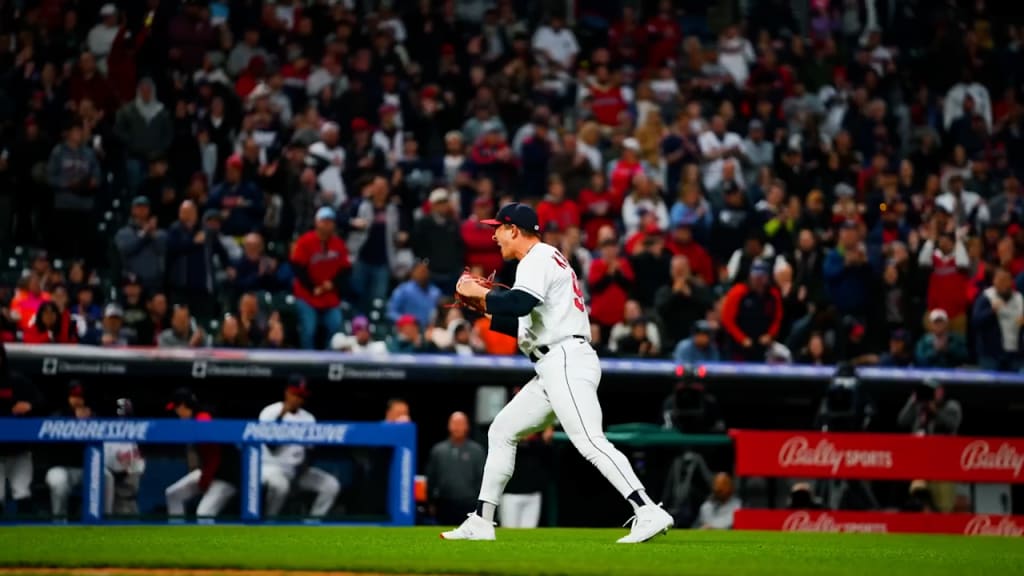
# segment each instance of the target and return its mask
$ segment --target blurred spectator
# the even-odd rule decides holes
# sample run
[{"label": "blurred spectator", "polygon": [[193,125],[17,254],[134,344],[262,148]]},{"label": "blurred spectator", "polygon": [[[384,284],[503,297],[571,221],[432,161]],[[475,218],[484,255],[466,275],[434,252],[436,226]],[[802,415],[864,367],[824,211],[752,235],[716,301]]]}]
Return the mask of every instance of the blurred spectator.
[{"label": "blurred spectator", "polygon": [[712,486],[712,493],[706,502],[701,505],[698,519],[694,527],[705,529],[731,529],[733,525],[733,518],[735,511],[741,508],[741,500],[734,495],[733,483],[731,478],[726,472],[720,472],[714,478]]},{"label": "blurred spectator", "polygon": [[51,300],[50,293],[43,291],[41,278],[35,274],[29,272],[23,274],[18,281],[14,296],[10,302],[11,318],[16,322],[19,329],[25,330],[31,325],[38,310],[42,304]]},{"label": "blurred spectator", "polygon": [[49,235],[53,252],[60,256],[74,258],[94,256],[95,222],[93,218],[95,199],[101,180],[101,168],[94,151],[84,142],[82,126],[76,122],[67,127],[64,140],[54,148],[49,158],[46,171],[48,182],[53,191],[53,227],[61,233]]},{"label": "blurred spectator", "polygon": [[164,267],[168,252],[168,235],[162,230],[158,229],[157,219],[152,215],[150,200],[144,196],[137,196],[132,200],[131,221],[118,231],[114,240],[120,255],[122,270],[135,275],[147,290],[158,290],[164,285]]},{"label": "blurred spectator", "polygon": [[608,239],[601,244],[600,257],[593,262],[588,279],[589,291],[591,295],[591,317],[606,330],[623,320],[624,307],[629,294],[632,290],[635,277],[628,259],[620,256],[618,243],[613,239]]},{"label": "blurred spectator", "polygon": [[77,290],[76,299],[70,306],[71,318],[75,325],[79,342],[86,344],[99,344],[99,328],[102,322],[102,308],[94,301],[94,289],[87,284]]},{"label": "blurred spectator", "polygon": [[485,455],[484,449],[477,443],[468,437],[470,429],[469,419],[464,412],[455,412],[450,417],[448,423],[449,438],[433,446],[428,457],[427,470],[427,486],[431,511],[440,525],[455,525],[462,521],[466,514],[473,511],[482,478]]},{"label": "blurred spectator", "polygon": [[832,365],[835,361],[832,351],[825,340],[825,336],[820,332],[812,332],[809,337],[805,348],[801,351],[796,360],[797,363],[818,366]]},{"label": "blurred spectator", "polygon": [[291,261],[295,275],[293,283],[299,326],[300,347],[313,350],[317,329],[322,326],[325,330],[327,339],[339,331],[342,324],[341,303],[341,292],[345,290],[351,265],[346,245],[335,233],[335,211],[325,205],[317,211],[315,228],[302,235],[294,245],[291,256]]},{"label": "blurred spectator", "polygon": [[915,364],[922,367],[957,367],[963,365],[967,360],[967,348],[963,336],[951,331],[949,315],[942,309],[932,309],[928,316],[929,332],[920,338],[916,345]]},{"label": "blurred spectator", "polygon": [[826,291],[831,300],[841,314],[862,318],[871,301],[871,291],[874,281],[871,267],[867,260],[866,248],[861,241],[859,226],[854,222],[848,220],[842,223],[837,247],[828,253],[823,264]]},{"label": "blurred spectator", "polygon": [[392,293],[388,303],[388,318],[393,321],[397,321],[405,315],[413,315],[423,327],[431,323],[433,315],[442,296],[441,290],[435,285],[430,283],[430,271],[428,262],[420,260],[414,266],[409,279],[398,286]]},{"label": "blurred spectator", "polygon": [[38,344],[42,343],[55,344],[70,344],[76,341],[76,333],[71,330],[70,315],[67,311],[62,312],[54,301],[49,301],[41,304],[36,312],[30,326],[23,332],[23,341],[27,344]]},{"label": "blurred spectator", "polygon": [[966,315],[968,307],[967,292],[968,276],[965,272],[969,265],[969,258],[964,244],[951,233],[938,232],[937,221],[933,221],[932,238],[925,241],[918,254],[918,264],[922,270],[929,271],[927,306],[929,310],[941,310],[951,324],[950,328],[958,334],[963,335],[966,329]]},{"label": "blurred spectator", "polygon": [[223,232],[230,236],[241,236],[259,230],[263,222],[265,209],[263,195],[253,183],[244,178],[242,170],[243,161],[239,155],[233,155],[227,159],[224,181],[212,191],[209,203],[210,208],[220,210],[224,220]]},{"label": "blurred spectator", "polygon": [[672,256],[665,248],[665,242],[664,233],[653,224],[649,224],[644,233],[643,239],[635,244],[629,257],[635,276],[635,284],[633,295],[643,307],[648,308],[654,304],[654,296],[659,287],[670,283],[670,264]]},{"label": "blurred spectator", "polygon": [[384,418],[384,422],[396,423],[411,422],[410,413],[410,406],[406,400],[399,398],[390,398],[387,403]]},{"label": "blurred spectator", "polygon": [[258,291],[276,292],[284,287],[279,275],[277,260],[265,253],[265,245],[263,237],[258,233],[253,232],[245,236],[242,241],[243,257],[233,262],[233,268],[235,272],[233,283],[235,294]]},{"label": "blurred spectator", "polygon": [[888,345],[888,350],[880,355],[878,365],[885,367],[910,367],[914,365],[914,356],[913,341],[909,333],[905,330],[900,329],[891,332]]},{"label": "blurred spectator", "polygon": [[[48,466],[45,477],[45,481],[50,492],[51,514],[54,519],[67,519],[69,498],[73,489],[81,484],[83,475],[83,465],[82,444],[65,444],[47,450],[46,459]],[[88,419],[93,417],[93,411],[86,401],[84,387],[78,380],[69,381],[66,401],[54,415],[59,418],[78,419]],[[105,513],[109,514],[111,510],[113,493],[113,476],[109,471],[105,471],[103,497]]]},{"label": "blurred spectator", "polygon": [[682,340],[674,347],[673,360],[677,365],[693,365],[720,361],[721,356],[715,338],[715,331],[710,323],[705,320],[701,320],[692,324],[692,336]]},{"label": "blurred spectator", "polygon": [[566,198],[565,186],[560,176],[553,175],[548,178],[547,189],[547,195],[537,204],[537,211],[539,224],[543,230],[549,222],[555,222],[563,229],[580,226],[580,215],[578,205],[572,200]]},{"label": "blurred spectator", "polygon": [[196,204],[190,200],[185,200],[179,209],[179,219],[170,228],[167,235],[167,251],[168,281],[174,301],[186,303],[197,315],[209,317],[216,315],[218,308],[215,296],[217,289],[215,258],[223,265],[229,262],[229,256],[221,243],[220,234],[220,214],[214,211],[205,213],[201,226],[198,220],[198,212]]},{"label": "blurred spectator", "polygon": [[374,355],[386,354],[388,350],[386,342],[379,340],[374,340],[370,330],[369,320],[364,316],[356,316],[351,323],[351,336],[340,332],[334,335],[331,340],[330,349],[354,353],[364,353]]},{"label": "blurred spectator", "polygon": [[[624,304],[623,319],[612,328],[608,339],[610,352],[616,354],[637,355],[640,350],[621,350],[620,345],[624,344],[628,347],[638,347],[645,344],[644,349],[648,351],[639,355],[646,356],[657,355],[661,348],[661,340],[657,324],[643,317],[643,308],[637,300],[629,300]],[[636,324],[641,324],[645,329],[641,338],[636,330]]]},{"label": "blurred spectator", "polygon": [[641,224],[644,220],[645,214],[651,214],[655,217],[654,224],[661,230],[667,230],[669,226],[669,220],[668,211],[664,201],[658,192],[656,183],[645,173],[641,172],[633,176],[631,183],[631,192],[624,200],[622,206],[622,217],[627,237],[641,230]]},{"label": "blurred spectator", "polygon": [[242,331],[237,317],[230,314],[226,314],[221,322],[220,331],[214,340],[214,346],[225,348],[246,348],[250,346],[247,333]]},{"label": "blurred spectator", "polygon": [[98,70],[103,74],[108,76],[107,57],[110,53],[119,31],[118,18],[119,14],[115,5],[110,2],[102,6],[99,11],[100,21],[90,29],[86,40],[86,44],[89,50],[95,57]]},{"label": "blurred spectator", "polygon": [[722,324],[730,339],[728,350],[731,358],[739,360],[759,362],[764,360],[766,353],[770,351],[781,325],[783,312],[781,297],[777,289],[770,284],[770,267],[765,261],[757,261],[752,265],[748,281],[734,285],[725,296],[722,309]]},{"label": "blurred spectator", "polygon": [[398,318],[395,322],[395,336],[388,342],[388,351],[394,353],[409,353],[434,352],[438,349],[430,340],[426,339],[415,316],[407,314]]},{"label": "blurred spectator", "polygon": [[428,261],[431,280],[443,293],[452,293],[456,282],[464,267],[464,247],[460,233],[459,224],[456,220],[453,206],[448,191],[443,188],[436,188],[429,196],[429,213],[416,222],[411,240],[415,256]]},{"label": "blurred spectator", "polygon": [[263,344],[269,330],[271,320],[277,319],[280,315],[275,311],[269,316],[260,310],[257,296],[253,293],[244,293],[239,297],[236,317],[239,324],[240,331],[249,346],[259,347]]},{"label": "blurred spectator", "polygon": [[340,144],[339,134],[340,130],[338,124],[334,122],[325,122],[320,129],[320,140],[310,145],[308,153],[310,158],[314,161],[318,175],[317,182],[322,193],[321,197],[325,203],[337,209],[348,200],[343,176],[346,161],[345,150]]},{"label": "blurred spectator", "polygon": [[491,218],[495,212],[493,202],[486,198],[476,198],[473,203],[473,213],[461,224],[461,232],[462,242],[466,249],[465,263],[468,268],[480,267],[485,275],[501,270],[504,263],[499,249],[494,240],[494,228],[480,223],[481,221]]},{"label": "blurred spectator", "polygon": [[741,188],[745,187],[739,170],[740,162],[743,158],[743,140],[735,133],[727,130],[725,119],[720,116],[716,116],[711,119],[710,129],[700,134],[699,143],[702,157],[705,163],[702,169],[703,176],[702,180],[705,190],[715,190],[723,180],[723,172],[727,164],[731,164],[736,183]]},{"label": "blurred spectator", "polygon": [[179,303],[174,306],[170,322],[170,326],[159,334],[157,346],[163,348],[193,348],[205,346],[206,335],[192,317],[188,305]]},{"label": "blurred spectator", "polygon": [[170,115],[157,97],[155,85],[151,79],[145,78],[139,81],[135,100],[118,109],[115,121],[115,133],[125,151],[125,175],[129,192],[134,192],[142,182],[146,167],[150,161],[166,155],[171,147],[173,136],[173,125]]},{"label": "blurred spectator", "polygon": [[664,348],[673,348],[691,333],[692,328],[698,321],[703,320],[714,301],[713,294],[700,278],[694,276],[691,271],[688,258],[682,254],[672,257],[670,268],[671,284],[661,286],[655,295],[654,308],[660,318],[664,331]]},{"label": "blurred spectator", "polygon": [[156,292],[149,295],[146,302],[146,316],[135,328],[136,334],[134,344],[140,346],[157,346],[159,334],[168,327],[168,303],[166,295],[161,292]]},{"label": "blurred spectator", "polygon": [[984,290],[976,299],[973,306],[972,321],[977,341],[975,348],[980,366],[984,369],[1017,372],[1021,365],[1020,345],[1021,341],[1021,328],[1024,324],[1024,297],[1015,289],[1013,277],[1009,271],[1000,267],[993,273],[992,286]]},{"label": "blurred spectator", "polygon": [[133,335],[129,329],[124,326],[124,312],[121,306],[116,303],[110,303],[105,307],[104,312],[101,333],[99,337],[99,344],[102,346],[117,347],[127,346],[133,343],[132,340]]},{"label": "blurred spectator", "polygon": [[390,201],[388,182],[382,177],[374,177],[364,185],[363,196],[349,224],[348,246],[355,258],[352,281],[354,290],[360,297],[359,308],[367,312],[373,308],[375,302],[387,300],[393,272],[399,268],[399,247],[407,241],[408,234],[402,228],[398,203]]}]

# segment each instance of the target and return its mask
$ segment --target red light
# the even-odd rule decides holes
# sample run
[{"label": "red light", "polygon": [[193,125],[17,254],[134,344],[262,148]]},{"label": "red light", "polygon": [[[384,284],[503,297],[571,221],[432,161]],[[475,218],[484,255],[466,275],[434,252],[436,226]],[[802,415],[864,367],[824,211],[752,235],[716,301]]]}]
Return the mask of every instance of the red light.
[{"label": "red light", "polygon": [[680,365],[675,367],[675,374],[678,378],[683,376],[685,372],[685,368]]},{"label": "red light", "polygon": [[697,376],[702,379],[706,377],[707,371],[706,367],[702,365],[698,368],[697,372]]}]

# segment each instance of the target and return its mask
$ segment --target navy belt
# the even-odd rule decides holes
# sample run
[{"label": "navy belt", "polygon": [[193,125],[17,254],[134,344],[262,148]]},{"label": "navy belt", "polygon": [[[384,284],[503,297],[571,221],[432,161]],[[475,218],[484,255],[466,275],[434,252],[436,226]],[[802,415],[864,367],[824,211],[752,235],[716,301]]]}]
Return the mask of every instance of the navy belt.
[{"label": "navy belt", "polygon": [[545,345],[536,347],[529,357],[535,363],[545,356],[551,351],[551,347],[571,338],[576,339],[582,342],[586,342],[586,337],[579,335],[574,335],[561,341],[557,342],[551,346]]}]

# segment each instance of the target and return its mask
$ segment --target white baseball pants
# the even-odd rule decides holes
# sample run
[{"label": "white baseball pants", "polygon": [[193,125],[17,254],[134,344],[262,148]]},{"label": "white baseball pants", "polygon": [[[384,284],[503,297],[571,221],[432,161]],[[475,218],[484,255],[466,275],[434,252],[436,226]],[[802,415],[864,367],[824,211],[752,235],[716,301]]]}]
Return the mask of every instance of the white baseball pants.
[{"label": "white baseball pants", "polygon": [[6,456],[0,456],[0,502],[4,501],[6,493],[6,487],[5,482],[10,484],[13,500],[23,500],[31,497],[31,485],[33,474],[33,462],[31,452],[26,451]]},{"label": "white baseball pants", "polygon": [[498,511],[501,526],[507,528],[536,528],[539,524],[542,507],[542,493],[538,492],[527,494],[503,494]]},{"label": "white baseball pants", "polygon": [[[199,484],[201,476],[201,470],[197,469],[190,472],[165,490],[168,515],[172,517],[181,517],[185,515],[185,502],[201,494]],[[229,483],[215,478],[202,496],[195,513],[200,517],[215,517],[221,512],[227,503],[236,492],[236,488]]]},{"label": "white baseball pants", "polygon": [[[45,480],[50,492],[52,516],[56,518],[66,518],[68,513],[68,502],[71,491],[80,486],[83,474],[83,468],[56,466],[47,470]],[[114,499],[115,482],[113,474],[108,470],[104,468],[103,506],[105,516],[111,515]]]},{"label": "white baseball pants", "polygon": [[[314,517],[323,517],[330,511],[340,490],[340,483],[334,476],[318,468],[310,467],[297,479],[297,486],[301,491],[314,492],[316,496],[309,514]],[[266,515],[271,517],[279,514],[284,505],[291,490],[295,471],[272,463],[264,463],[261,468],[261,476],[262,482],[266,487]]]},{"label": "white baseball pants", "polygon": [[536,375],[496,416],[488,431],[488,451],[479,499],[495,505],[500,503],[503,491],[514,470],[516,450],[519,437],[546,427],[552,415],[556,416],[573,445],[625,498],[635,491],[644,489],[626,457],[608,441],[603,432],[601,408],[597,394],[602,372],[598,356],[588,343],[572,338],[555,345],[535,365]]}]

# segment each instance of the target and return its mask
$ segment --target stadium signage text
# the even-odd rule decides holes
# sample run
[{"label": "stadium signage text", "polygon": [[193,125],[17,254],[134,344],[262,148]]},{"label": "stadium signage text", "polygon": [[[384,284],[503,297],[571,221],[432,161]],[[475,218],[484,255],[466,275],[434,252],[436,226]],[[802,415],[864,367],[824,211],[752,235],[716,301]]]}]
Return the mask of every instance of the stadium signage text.
[{"label": "stadium signage text", "polygon": [[734,528],[740,530],[762,530],[839,533],[867,532],[876,533],[922,533],[982,536],[1024,537],[1024,517],[1016,516],[980,515],[965,513],[953,513],[949,514],[858,511],[787,510],[739,509],[734,513]]},{"label": "stadium signage text", "polygon": [[782,531],[794,531],[811,532],[884,533],[888,532],[886,523],[874,522],[839,522],[830,514],[822,513],[813,519],[809,512],[803,511],[791,513],[782,524]]},{"label": "stadium signage text", "polygon": [[841,450],[828,440],[822,439],[813,448],[806,437],[794,437],[783,444],[778,457],[779,465],[784,468],[799,466],[821,467],[830,469],[833,474],[838,473],[841,467],[892,468],[893,464],[893,455],[891,451],[885,450]]},{"label": "stadium signage text", "polygon": [[1014,478],[1018,478],[1024,466],[1024,453],[1018,453],[1014,447],[1004,442],[999,444],[998,448],[993,450],[989,442],[984,440],[979,440],[969,444],[963,450],[960,461],[962,469],[966,471],[981,470],[1012,471]]},{"label": "stadium signage text", "polygon": [[296,442],[307,442],[329,444],[343,444],[348,430],[348,425],[324,424],[309,424],[262,422],[246,423],[243,435],[243,440],[273,443]]},{"label": "stadium signage text", "polygon": [[45,420],[39,428],[38,439],[43,440],[90,441],[146,441],[151,423],[146,421],[54,420]]}]

